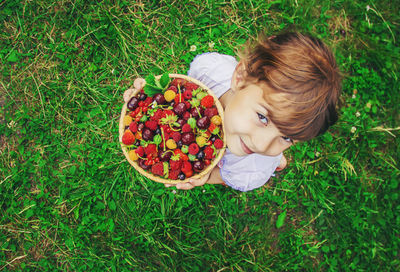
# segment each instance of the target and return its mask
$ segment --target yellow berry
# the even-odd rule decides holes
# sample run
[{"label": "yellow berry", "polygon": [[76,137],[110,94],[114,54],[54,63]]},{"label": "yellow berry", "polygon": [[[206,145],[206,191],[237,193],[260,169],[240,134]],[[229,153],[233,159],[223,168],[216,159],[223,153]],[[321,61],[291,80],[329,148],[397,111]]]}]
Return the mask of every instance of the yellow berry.
[{"label": "yellow berry", "polygon": [[207,140],[208,139],[203,136],[199,136],[197,137],[196,138],[196,142],[200,147],[204,147],[202,146],[206,145],[207,141]]},{"label": "yellow berry", "polygon": [[130,150],[128,153],[129,158],[133,161],[139,160],[137,159],[139,158],[136,152],[134,151],[136,150]]},{"label": "yellow berry", "polygon": [[168,90],[164,93],[164,97],[167,102],[169,102],[173,101],[176,95],[176,93],[172,90]]},{"label": "yellow berry", "polygon": [[177,146],[176,142],[172,139],[168,139],[166,142],[166,144],[167,148],[172,149],[176,149],[177,147]]},{"label": "yellow berry", "polygon": [[221,125],[222,121],[221,117],[219,115],[215,115],[211,118],[211,122],[216,125],[219,126],[217,125]]},{"label": "yellow berry", "polygon": [[128,115],[125,115],[124,118],[123,123],[124,121],[124,126],[129,126],[132,121],[132,117]]}]

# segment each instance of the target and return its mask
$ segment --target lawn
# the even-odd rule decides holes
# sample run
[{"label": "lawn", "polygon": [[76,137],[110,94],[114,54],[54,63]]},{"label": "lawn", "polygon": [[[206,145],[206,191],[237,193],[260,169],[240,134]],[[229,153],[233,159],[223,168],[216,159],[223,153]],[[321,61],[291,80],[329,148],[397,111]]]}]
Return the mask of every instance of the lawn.
[{"label": "lawn", "polygon": [[[400,6],[392,1],[317,1],[289,0],[205,1],[196,0],[162,1],[9,0],[0,3],[0,271],[400,271],[400,201],[399,197],[400,111],[399,72]],[[233,55],[248,38],[255,38],[260,31],[270,35],[287,29],[295,29],[315,35],[327,43],[334,51],[344,76],[339,122],[325,134],[309,142],[297,144],[285,153],[290,165],[261,188],[244,194],[222,186],[207,185],[188,191],[179,191],[151,181],[137,173],[124,158],[118,139],[118,125],[123,93],[137,77],[166,72],[186,74],[190,63],[197,54],[212,51]]]}]

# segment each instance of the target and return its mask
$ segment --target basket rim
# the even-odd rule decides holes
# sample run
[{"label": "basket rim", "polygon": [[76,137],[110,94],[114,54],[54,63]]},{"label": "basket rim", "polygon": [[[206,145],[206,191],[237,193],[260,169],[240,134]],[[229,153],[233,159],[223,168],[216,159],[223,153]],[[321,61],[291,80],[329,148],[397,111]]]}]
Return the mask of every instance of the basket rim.
[{"label": "basket rim", "polygon": [[[203,171],[197,174],[183,180],[176,180],[166,179],[152,174],[140,167],[136,161],[132,161],[129,157],[128,151],[126,146],[122,142],[122,137],[125,130],[124,122],[124,118],[128,112],[127,107],[127,102],[125,102],[122,108],[120,117],[119,126],[119,141],[123,152],[125,156],[128,161],[135,169],[137,171],[144,176],[156,182],[168,184],[172,184],[183,183],[189,182],[189,179],[193,179],[200,178],[208,174],[218,163],[222,158],[225,152],[226,146],[226,134],[224,128],[224,113],[223,108],[220,102],[216,96],[211,89],[198,80],[194,78],[190,77],[186,75],[170,73],[169,76],[171,78],[181,78],[192,82],[198,85],[203,89],[207,91],[207,93],[213,96],[218,112],[222,120],[223,142],[224,144],[222,148],[218,150],[218,154],[213,160],[211,164],[206,167]],[[135,90],[130,96],[127,100],[128,101],[133,97],[137,95],[141,90]],[[155,77],[160,78],[161,74]]]}]

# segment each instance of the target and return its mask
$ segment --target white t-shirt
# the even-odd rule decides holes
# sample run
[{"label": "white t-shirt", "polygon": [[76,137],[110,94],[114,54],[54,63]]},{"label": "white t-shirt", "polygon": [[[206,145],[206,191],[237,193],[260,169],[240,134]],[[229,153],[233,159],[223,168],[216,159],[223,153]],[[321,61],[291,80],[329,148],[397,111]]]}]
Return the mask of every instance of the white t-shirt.
[{"label": "white t-shirt", "polygon": [[[228,148],[218,165],[220,168],[220,173],[223,180],[228,186],[240,191],[249,191],[263,186],[269,179],[279,165],[282,157],[282,153],[277,156],[265,156],[254,153],[246,156],[237,156],[230,152]],[[213,52],[211,53],[206,53],[196,56],[190,65],[188,76],[196,78],[210,88],[219,99],[225,92],[229,90],[233,73],[238,63],[234,57]]]}]

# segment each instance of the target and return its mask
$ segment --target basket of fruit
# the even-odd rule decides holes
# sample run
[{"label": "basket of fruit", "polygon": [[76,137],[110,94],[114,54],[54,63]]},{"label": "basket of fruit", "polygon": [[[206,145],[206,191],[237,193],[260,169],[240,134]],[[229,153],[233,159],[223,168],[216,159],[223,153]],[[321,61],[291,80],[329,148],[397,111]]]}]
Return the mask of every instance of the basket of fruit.
[{"label": "basket of fruit", "polygon": [[119,140],[124,154],[129,163],[140,173],[152,180],[163,183],[174,183],[187,182],[189,178],[199,178],[211,171],[222,157],[224,153],[226,145],[223,123],[223,109],[217,98],[210,89],[199,81],[184,75],[176,74],[165,74],[155,77],[151,75],[147,77],[145,86],[140,90],[136,90],[122,108],[119,126]]}]

